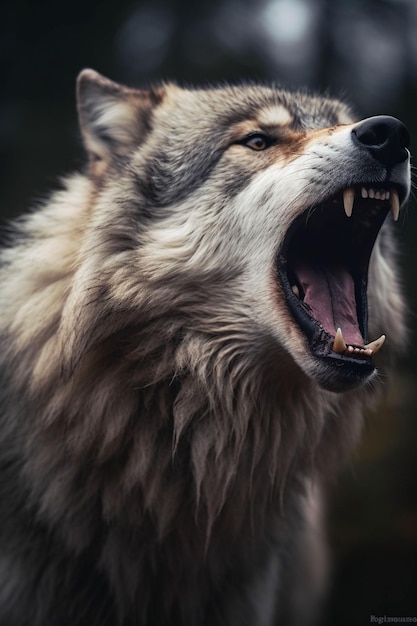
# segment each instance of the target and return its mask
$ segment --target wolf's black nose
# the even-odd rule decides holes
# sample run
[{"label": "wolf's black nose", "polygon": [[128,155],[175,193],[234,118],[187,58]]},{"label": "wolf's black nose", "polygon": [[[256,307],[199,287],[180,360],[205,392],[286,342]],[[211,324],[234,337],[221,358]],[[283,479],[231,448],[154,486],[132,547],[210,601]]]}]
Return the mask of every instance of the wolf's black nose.
[{"label": "wolf's black nose", "polygon": [[408,157],[408,153],[407,149],[410,145],[410,137],[407,129],[402,122],[395,118],[390,116],[375,116],[364,120],[355,126],[352,132],[352,137],[356,144],[368,150],[376,160],[380,161],[385,167],[392,167],[405,161]]}]

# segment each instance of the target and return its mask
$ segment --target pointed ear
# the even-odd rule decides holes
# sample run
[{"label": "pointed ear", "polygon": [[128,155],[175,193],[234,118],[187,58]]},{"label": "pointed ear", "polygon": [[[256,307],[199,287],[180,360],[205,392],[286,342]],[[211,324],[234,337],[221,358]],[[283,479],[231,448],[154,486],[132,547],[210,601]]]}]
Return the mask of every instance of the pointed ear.
[{"label": "pointed ear", "polygon": [[118,158],[126,156],[134,150],[142,141],[149,127],[149,120],[152,109],[160,103],[165,93],[165,87],[153,90],[139,90],[127,88],[108,79],[91,69],[85,69],[79,74],[77,82],[77,99],[79,122],[85,147],[95,171],[101,173],[105,170],[108,164]]}]

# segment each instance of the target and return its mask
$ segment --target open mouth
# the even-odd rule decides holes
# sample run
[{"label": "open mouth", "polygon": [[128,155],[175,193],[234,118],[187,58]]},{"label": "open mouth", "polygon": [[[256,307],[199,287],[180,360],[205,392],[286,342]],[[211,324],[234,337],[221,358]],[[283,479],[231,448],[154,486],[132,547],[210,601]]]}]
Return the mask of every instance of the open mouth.
[{"label": "open mouth", "polygon": [[374,243],[389,210],[396,221],[399,217],[400,195],[404,196],[404,191],[396,187],[387,188],[364,184],[359,186],[346,188],[325,202],[309,209],[296,219],[290,228],[278,257],[278,272],[291,313],[306,337],[312,354],[331,368],[332,374],[322,384],[332,390],[345,388],[359,384],[374,372],[372,357],[382,346],[385,335],[368,343],[367,319],[368,315],[367,298],[368,266]]}]

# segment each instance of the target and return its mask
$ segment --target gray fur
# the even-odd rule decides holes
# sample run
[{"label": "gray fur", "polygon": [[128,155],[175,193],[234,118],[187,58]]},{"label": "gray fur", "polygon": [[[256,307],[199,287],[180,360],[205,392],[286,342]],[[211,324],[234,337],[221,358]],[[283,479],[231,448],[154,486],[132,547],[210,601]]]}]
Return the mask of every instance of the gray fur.
[{"label": "gray fur", "polygon": [[[284,192],[289,182],[257,185],[272,165],[232,146],[232,128],[271,104],[285,107],[291,114],[294,148],[282,132],[280,168],[295,168],[311,131],[350,121],[345,106],[337,102],[258,86],[184,90],[170,84],[144,93],[128,90],[86,70],[79,81],[80,121],[89,159],[88,174],[72,176],[44,208],[19,222],[14,246],[3,252],[0,280],[2,352],[2,461],[0,531],[0,622],[9,626],[201,626],[307,624],[322,593],[325,559],[313,512],[323,474],[332,474],[359,436],[364,406],[372,404],[376,384],[337,395],[318,386],[304,344],[282,299],[271,307],[272,256],[307,194],[321,194],[321,172],[301,169],[293,191]],[[403,337],[403,307],[391,261],[382,263],[376,251],[373,264],[371,332],[388,323],[392,349]],[[389,283],[389,296],[379,296]]]}]

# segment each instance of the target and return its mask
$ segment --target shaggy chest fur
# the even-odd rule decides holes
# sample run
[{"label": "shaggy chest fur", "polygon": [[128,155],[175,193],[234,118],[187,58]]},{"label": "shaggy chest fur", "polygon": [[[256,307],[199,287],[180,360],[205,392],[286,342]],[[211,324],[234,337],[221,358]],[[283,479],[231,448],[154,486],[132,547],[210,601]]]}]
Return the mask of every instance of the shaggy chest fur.
[{"label": "shaggy chest fur", "polygon": [[[90,164],[85,174],[72,176],[42,209],[21,220],[12,243],[3,253],[0,279],[3,387],[2,384],[0,516],[0,620],[9,626],[169,626],[307,624],[322,590],[324,558],[321,550],[320,484],[325,473],[333,473],[359,434],[364,407],[373,402],[374,354],[380,349],[381,340],[366,343],[368,333],[378,336],[389,329],[388,349],[375,356],[380,371],[386,371],[391,350],[403,341],[403,304],[397,285],[390,223],[383,225],[390,199],[378,186],[383,178],[391,196],[395,217],[409,190],[408,149],[403,127],[391,118],[354,125],[347,109],[337,101],[294,95],[264,86],[189,91],[170,85],[142,92],[116,85],[86,70],[79,80],[79,117]],[[338,228],[347,228],[342,251],[328,243]],[[382,156],[382,141],[395,142],[396,158]],[[362,238],[357,261],[352,244]],[[358,198],[358,185],[373,199]]]}]

